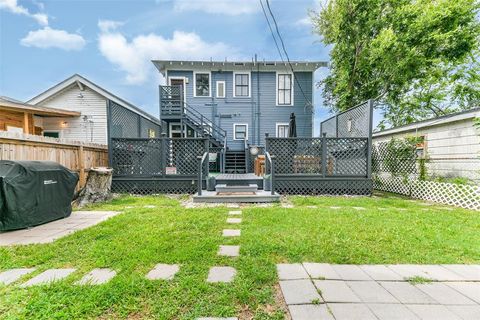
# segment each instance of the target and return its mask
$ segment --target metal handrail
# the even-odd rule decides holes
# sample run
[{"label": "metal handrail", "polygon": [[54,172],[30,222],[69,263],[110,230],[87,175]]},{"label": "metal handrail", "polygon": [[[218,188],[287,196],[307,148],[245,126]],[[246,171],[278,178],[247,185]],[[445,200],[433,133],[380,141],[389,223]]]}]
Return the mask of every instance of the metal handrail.
[{"label": "metal handrail", "polygon": [[275,159],[275,156],[271,156],[269,152],[267,151],[265,151],[265,155],[267,163],[270,163],[270,167],[269,165],[270,171],[271,190],[271,195],[273,195],[275,194],[274,181],[274,164],[273,160]]},{"label": "metal handrail", "polygon": [[[199,121],[201,126],[203,130],[203,133],[205,133],[205,126],[211,128],[211,133],[208,129],[207,131],[209,134],[216,133],[218,134],[219,140],[221,140],[226,137],[226,130],[216,125],[208,118],[204,116],[199,112],[193,108],[187,103],[183,101],[185,113],[183,114],[187,115],[187,112],[191,113],[189,115]],[[207,125],[206,121],[210,122]]]},{"label": "metal handrail", "polygon": [[[199,161],[198,186],[197,185],[198,191],[198,195],[201,196],[202,194],[202,190],[203,172],[203,166],[206,159],[208,159],[209,154],[210,153],[206,152],[202,155],[204,156],[198,156],[197,158]],[[207,168],[207,176],[208,174],[208,166]]]}]

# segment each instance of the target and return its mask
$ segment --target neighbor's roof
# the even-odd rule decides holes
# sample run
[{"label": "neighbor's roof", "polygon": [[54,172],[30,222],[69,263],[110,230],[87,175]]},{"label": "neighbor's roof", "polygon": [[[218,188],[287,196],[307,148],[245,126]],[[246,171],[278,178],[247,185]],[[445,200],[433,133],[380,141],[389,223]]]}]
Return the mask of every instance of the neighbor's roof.
[{"label": "neighbor's roof", "polygon": [[69,117],[77,117],[82,114],[79,112],[66,110],[54,108],[46,107],[24,103],[20,101],[4,96],[0,96],[0,109],[13,111],[20,112],[30,112],[36,115],[48,116]]},{"label": "neighbor's roof", "polygon": [[29,100],[27,103],[34,104],[39,104],[43,102],[49,98],[61,92],[65,89],[70,87],[73,84],[81,86],[83,85],[91,89],[107,99],[108,99],[120,105],[157,123],[160,123],[160,120],[137,107],[121,98],[111,93],[110,92],[78,74],[74,74],[74,75],[66,79]]},{"label": "neighbor's roof", "polygon": [[453,122],[458,121],[464,120],[477,117],[480,117],[480,106],[479,108],[475,108],[458,112],[445,115],[429,119],[416,122],[409,124],[388,129],[376,132],[373,133],[373,137],[378,137],[392,134],[399,133],[416,130],[423,128],[435,126]]},{"label": "neighbor's roof", "polygon": [[[205,70],[216,71],[220,70],[225,71],[240,71],[245,70],[258,71],[291,71],[288,62],[278,61],[256,61],[258,62],[250,61],[190,61],[186,60],[182,61],[178,60],[152,60],[157,69],[165,76],[165,70]],[[322,61],[290,61],[294,71],[302,72],[300,71],[312,72],[321,67],[327,67],[329,63]]]}]

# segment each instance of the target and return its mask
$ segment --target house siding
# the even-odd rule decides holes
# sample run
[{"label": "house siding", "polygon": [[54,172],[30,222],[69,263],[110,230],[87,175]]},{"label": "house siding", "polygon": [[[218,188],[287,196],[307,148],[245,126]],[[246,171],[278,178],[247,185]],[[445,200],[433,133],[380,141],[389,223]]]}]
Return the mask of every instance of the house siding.
[{"label": "house siding", "polygon": [[[168,77],[185,77],[189,79],[186,85],[186,100],[189,105],[219,126],[226,130],[228,147],[234,150],[243,149],[243,141],[234,140],[234,124],[248,124],[248,143],[258,145],[265,145],[265,132],[273,138],[276,134],[276,123],[288,123],[291,112],[295,113],[297,122],[297,136],[302,137],[312,137],[313,116],[312,109],[306,106],[307,102],[298,84],[294,82],[293,92],[294,98],[292,106],[276,106],[276,72],[261,72],[251,71],[250,88],[250,97],[233,97],[233,72],[225,72],[211,71],[211,97],[194,97],[194,71],[182,71],[168,70]],[[312,87],[312,72],[296,72],[295,76],[302,87],[304,93],[309,100],[313,102]],[[226,89],[226,98],[216,98],[216,81],[225,81]],[[259,116],[257,114],[258,96],[260,104]],[[203,70],[194,70],[198,73]]]}]

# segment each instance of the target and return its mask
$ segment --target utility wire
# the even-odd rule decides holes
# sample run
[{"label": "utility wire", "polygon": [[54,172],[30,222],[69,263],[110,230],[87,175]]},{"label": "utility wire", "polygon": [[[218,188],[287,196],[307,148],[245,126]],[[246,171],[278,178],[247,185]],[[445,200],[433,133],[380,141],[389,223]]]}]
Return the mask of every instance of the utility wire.
[{"label": "utility wire", "polygon": [[[307,97],[300,83],[295,75],[293,67],[290,60],[282,37],[279,30],[277,22],[273,13],[270,6],[269,0],[265,0],[268,10],[273,21],[275,26],[276,32],[280,40],[283,50],[284,53],[293,75],[294,81],[297,83],[304,98],[307,102],[307,104],[313,107],[312,102]],[[262,3],[262,9],[263,7],[262,0],[260,0],[261,5]],[[273,30],[271,35],[275,38],[273,35]],[[277,43],[276,41],[275,39],[275,43]],[[278,50],[278,46],[277,44],[277,48]],[[284,63],[283,59],[282,57],[282,60]]]},{"label": "utility wire", "polygon": [[282,61],[283,62],[285,62],[281,51],[276,38],[272,27],[269,20],[264,6],[262,0],[259,0],[260,3],[266,20],[267,22],[271,33],[276,47]]}]

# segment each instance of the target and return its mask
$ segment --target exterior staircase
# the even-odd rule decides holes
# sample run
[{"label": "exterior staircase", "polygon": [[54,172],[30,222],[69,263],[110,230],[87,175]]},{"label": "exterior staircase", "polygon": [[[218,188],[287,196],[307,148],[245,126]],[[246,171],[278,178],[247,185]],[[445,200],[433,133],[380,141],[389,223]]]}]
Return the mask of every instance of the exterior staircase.
[{"label": "exterior staircase", "polygon": [[240,174],[242,173],[246,173],[246,163],[245,152],[243,151],[235,151],[227,150],[226,154],[225,155],[225,173],[236,173]]}]

